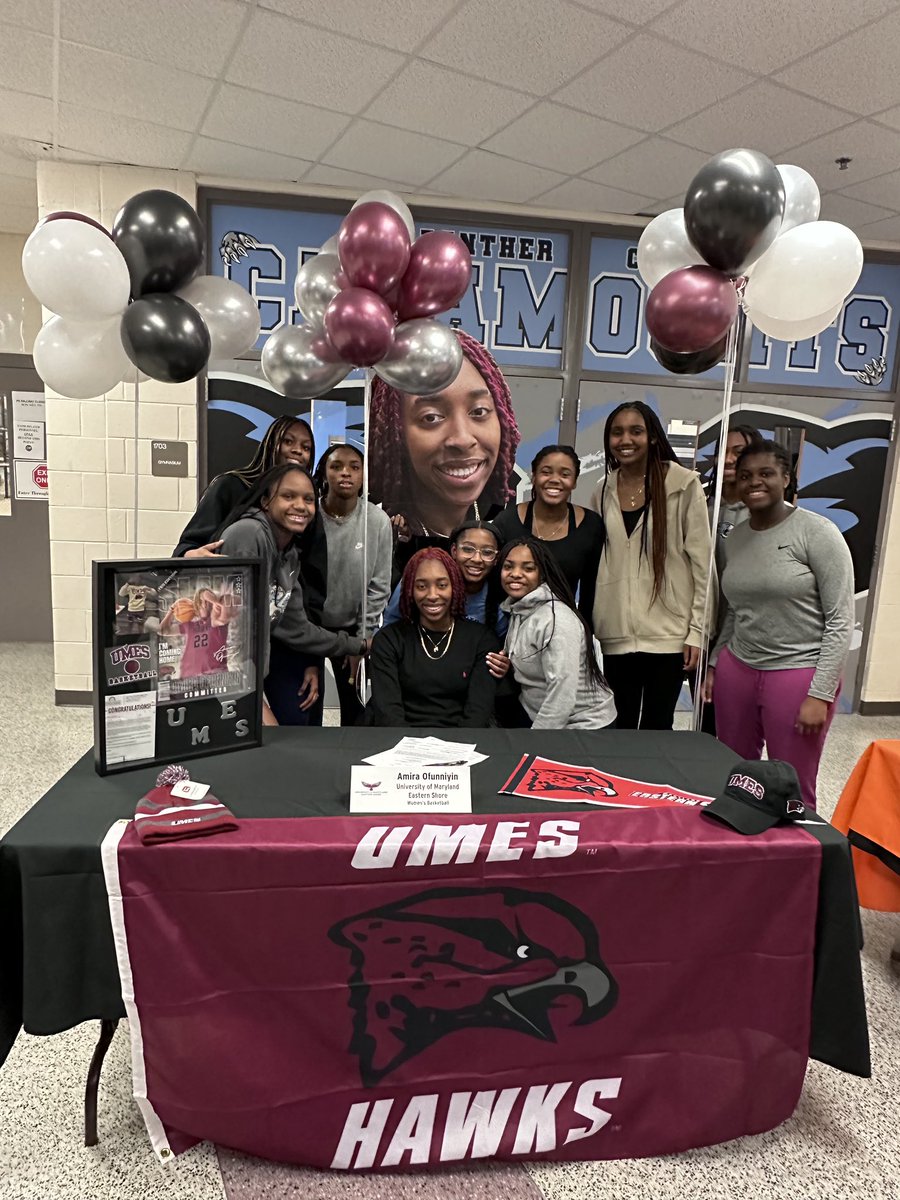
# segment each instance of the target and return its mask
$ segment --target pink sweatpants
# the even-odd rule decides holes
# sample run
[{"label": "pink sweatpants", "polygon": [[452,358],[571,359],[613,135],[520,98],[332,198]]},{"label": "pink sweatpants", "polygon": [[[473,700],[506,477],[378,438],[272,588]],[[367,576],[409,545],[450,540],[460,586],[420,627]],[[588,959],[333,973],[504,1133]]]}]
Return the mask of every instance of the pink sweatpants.
[{"label": "pink sweatpants", "polygon": [[717,737],[743,759],[760,759],[764,744],[770,758],[786,761],[793,765],[799,775],[803,803],[815,810],[817,773],[823,747],[835,710],[837,699],[830,705],[827,720],[817,735],[800,735],[795,728],[797,714],[808,693],[815,671],[813,667],[762,671],[746,665],[725,649],[720,654],[715,671],[714,696]]}]

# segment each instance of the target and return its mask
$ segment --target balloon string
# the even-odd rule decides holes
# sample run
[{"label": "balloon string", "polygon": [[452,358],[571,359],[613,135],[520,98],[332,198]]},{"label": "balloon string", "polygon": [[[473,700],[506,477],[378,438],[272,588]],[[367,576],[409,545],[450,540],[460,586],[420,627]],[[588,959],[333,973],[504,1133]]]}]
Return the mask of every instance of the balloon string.
[{"label": "balloon string", "polygon": [[693,729],[700,732],[705,704],[702,694],[710,641],[709,621],[713,589],[719,587],[716,566],[716,550],[723,485],[726,448],[730,419],[733,388],[736,371],[737,351],[745,319],[743,311],[739,310],[737,317],[730,327],[726,343],[725,376],[720,422],[719,442],[716,464],[713,507],[711,521],[711,538],[703,613],[700,662],[699,660],[693,706]]},{"label": "balloon string", "polygon": [[[363,418],[363,493],[361,499],[364,506],[363,513],[363,572],[362,576],[361,619],[362,635],[367,638],[368,596],[368,571],[369,551],[368,528],[369,464],[369,426],[371,391],[373,371],[367,367],[364,371],[363,400],[364,413]],[[356,682],[357,694],[361,704],[365,707],[367,687],[367,667],[365,655],[361,659]]]},{"label": "balloon string", "polygon": [[134,559],[138,559],[138,522],[139,500],[139,476],[138,453],[139,419],[139,390],[140,370],[136,367],[135,374],[134,417],[134,515],[133,541]]}]

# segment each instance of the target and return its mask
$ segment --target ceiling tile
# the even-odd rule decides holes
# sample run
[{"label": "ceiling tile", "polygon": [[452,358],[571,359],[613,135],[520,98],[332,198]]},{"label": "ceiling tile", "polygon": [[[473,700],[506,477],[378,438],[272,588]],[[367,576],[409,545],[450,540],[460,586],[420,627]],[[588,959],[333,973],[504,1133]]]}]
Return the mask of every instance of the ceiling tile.
[{"label": "ceiling tile", "polygon": [[888,208],[893,211],[900,210],[900,171],[894,171],[885,175],[879,176],[862,183],[841,189],[842,194],[850,196],[868,203]]},{"label": "ceiling tile", "polygon": [[374,176],[356,171],[351,171],[321,163],[314,165],[304,179],[304,183],[340,188],[362,192],[374,189],[388,188],[401,194],[408,193],[407,185],[379,176]]},{"label": "ceiling tile", "polygon": [[0,205],[31,206],[35,212],[37,208],[37,191],[36,178],[29,179],[14,175],[0,174]]},{"label": "ceiling tile", "polygon": [[852,121],[852,115],[772,84],[768,81],[760,81],[747,89],[666,130],[667,137],[712,153],[736,146],[749,146],[776,158],[786,148],[808,140]]},{"label": "ceiling tile", "polygon": [[644,211],[651,202],[649,198],[635,195],[585,180],[572,178],[543,194],[536,200],[540,207],[551,207],[565,210],[589,213],[632,214]]},{"label": "ceiling tile", "polygon": [[54,105],[50,99],[26,94],[0,87],[0,134],[5,134],[20,138],[48,142],[52,142],[54,125]]},{"label": "ceiling tile", "polygon": [[[805,168],[812,174],[823,192],[836,189],[840,185],[841,191],[847,191],[856,184],[900,168],[900,132],[895,132],[867,121],[859,121],[785,152],[785,160]],[[850,157],[852,161],[846,171],[841,172],[835,162],[838,157]]]},{"label": "ceiling tile", "polygon": [[36,204],[31,206],[16,206],[3,203],[0,207],[0,232],[28,234],[34,229],[38,214]]},{"label": "ceiling tile", "polygon": [[191,140],[190,134],[121,115],[110,121],[110,115],[75,104],[61,103],[59,107],[59,143],[61,147],[93,155],[100,161],[171,168],[180,162]]},{"label": "ceiling tile", "polygon": [[481,150],[472,150],[459,162],[431,181],[430,186],[448,195],[478,199],[489,199],[517,203],[522,203],[563,181],[564,175],[497,156]]},{"label": "ceiling tile", "polygon": [[543,95],[555,90],[623,41],[632,32],[629,28],[604,16],[571,6],[563,0],[492,0],[491,4],[469,3],[418,51],[420,57],[464,70],[478,77]]},{"label": "ceiling tile", "polygon": [[358,170],[367,174],[381,175],[415,185],[423,184],[462,156],[466,148],[460,145],[364,120],[357,120],[324,156],[323,162],[349,170]]},{"label": "ceiling tile", "polygon": [[685,118],[734,93],[751,81],[749,75],[642,33],[553,97],[575,108],[652,132]]},{"label": "ceiling tile", "polygon": [[695,174],[708,160],[708,154],[659,138],[651,138],[612,158],[585,174],[592,181],[645,196],[663,198],[678,190],[685,191]]},{"label": "ceiling tile", "polygon": [[835,192],[823,196],[820,219],[840,222],[857,231],[864,226],[895,215],[895,210],[866,203],[856,198]]},{"label": "ceiling tile", "polygon": [[712,7],[708,0],[685,0],[655,22],[653,30],[689,47],[700,46],[710,55],[761,74],[768,74],[850,31],[864,26],[894,7],[895,0],[794,0],[779,0],[717,0]]},{"label": "ceiling tile", "polygon": [[19,153],[12,139],[4,139],[0,138],[0,142],[7,141],[7,145],[0,147],[0,174],[7,175],[12,175],[34,180],[36,176],[35,160]]},{"label": "ceiling tile", "polygon": [[673,5],[673,0],[629,0],[627,6],[622,4],[622,0],[572,0],[581,7],[605,13],[640,26],[654,18],[665,9]]},{"label": "ceiling tile", "polygon": [[473,146],[503,127],[533,103],[527,96],[424,62],[412,61],[367,109],[366,116],[396,126],[436,136],[446,136]]},{"label": "ceiling tile", "polygon": [[875,119],[892,128],[900,129],[900,105],[889,109],[876,115]]},{"label": "ceiling tile", "polygon": [[310,162],[260,149],[255,149],[205,137],[199,137],[182,163],[183,168],[201,174],[251,179],[296,182],[309,170]]},{"label": "ceiling tile", "polygon": [[59,101],[118,115],[124,115],[179,129],[193,131],[199,122],[214,85],[213,81],[201,76],[91,48],[62,43],[60,50],[59,81]]},{"label": "ceiling tile", "polygon": [[5,46],[0,71],[0,81],[5,88],[38,96],[51,97],[53,89],[53,38],[19,27],[0,24],[0,46]]},{"label": "ceiling tile", "polygon": [[209,137],[275,152],[282,155],[315,161],[319,156],[349,124],[348,116],[230,85],[222,85],[204,122],[202,132]]},{"label": "ceiling tile", "polygon": [[900,214],[864,227],[860,232],[861,239],[865,245],[876,243],[892,242],[900,245]]},{"label": "ceiling tile", "polygon": [[[776,79],[798,90],[862,115],[869,115],[891,107],[897,100],[897,62],[900,51],[900,10],[888,16],[865,25],[856,32],[791,66],[777,75]],[[854,0],[848,7],[855,11],[866,6]]]},{"label": "ceiling tile", "polygon": [[351,32],[355,37],[402,51],[412,51],[457,5],[459,0],[383,0],[370,4],[361,4],[356,0],[330,0],[326,5],[320,0],[259,0],[262,7],[345,34]]},{"label": "ceiling tile", "polygon": [[404,61],[397,53],[305,25],[275,13],[257,9],[226,74],[229,81],[276,95],[352,114],[364,108]]},{"label": "ceiling tile", "polygon": [[30,0],[26,3],[21,0],[0,0],[0,21],[50,35],[53,35],[54,21],[53,14],[54,4],[53,0]]},{"label": "ceiling tile", "polygon": [[684,196],[683,192],[677,195],[663,200],[655,201],[646,205],[641,211],[643,213],[657,215],[675,208],[683,208]]},{"label": "ceiling tile", "polygon": [[548,102],[541,102],[485,143],[484,148],[525,162],[568,173],[579,173],[643,139],[644,134],[581,112]]},{"label": "ceiling tile", "polygon": [[227,60],[242,24],[247,16],[247,7],[236,0],[158,0],[146,4],[146,0],[65,0],[60,6],[61,35],[63,39],[123,54],[135,58],[212,77],[218,76]]}]

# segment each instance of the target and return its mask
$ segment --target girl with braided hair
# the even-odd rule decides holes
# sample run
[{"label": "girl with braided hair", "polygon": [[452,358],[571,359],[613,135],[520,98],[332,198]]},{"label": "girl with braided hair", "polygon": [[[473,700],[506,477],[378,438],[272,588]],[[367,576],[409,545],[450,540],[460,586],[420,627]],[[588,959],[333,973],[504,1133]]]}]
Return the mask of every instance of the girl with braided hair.
[{"label": "girl with braided hair", "polygon": [[512,406],[509,388],[496,362],[479,342],[460,329],[455,331],[464,353],[463,366],[454,382],[438,394],[427,396],[406,395],[377,378],[373,386],[370,413],[369,482],[370,500],[380,503],[391,519],[406,549],[398,552],[398,565],[423,544],[447,544],[450,533],[467,519],[488,519],[505,506],[512,493],[509,485],[520,435]]},{"label": "girl with braided hair", "polygon": [[460,569],[448,553],[436,547],[426,547],[412,556],[403,573],[400,598],[401,620],[381,629],[374,637],[370,661],[372,698],[367,715],[372,724],[380,726],[453,727],[479,728],[491,725],[496,685],[487,665],[487,655],[499,649],[499,639],[481,623],[466,619],[466,588]]},{"label": "girl with braided hair", "polygon": [[556,729],[599,729],[611,726],[617,717],[612,693],[603,675],[600,652],[588,622],[579,611],[561,565],[545,543],[530,536],[509,541],[500,553],[500,581],[507,598],[502,605],[510,621],[503,652],[488,655],[488,669],[495,678],[502,679],[511,666],[521,690],[520,700],[533,728]]},{"label": "girl with braided hair", "polygon": [[597,578],[592,625],[602,647],[606,675],[615,696],[619,728],[671,729],[685,673],[697,669],[701,647],[710,554],[710,533],[706,502],[698,475],[680,465],[657,416],[647,404],[637,401],[620,404],[608,417],[604,432],[606,475],[592,497],[592,506],[604,519],[604,545]]}]

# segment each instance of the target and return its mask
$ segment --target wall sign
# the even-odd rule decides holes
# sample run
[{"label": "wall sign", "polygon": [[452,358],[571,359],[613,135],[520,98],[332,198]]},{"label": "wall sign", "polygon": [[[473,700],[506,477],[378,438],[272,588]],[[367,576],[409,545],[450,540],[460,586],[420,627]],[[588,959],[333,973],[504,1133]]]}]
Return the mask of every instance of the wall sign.
[{"label": "wall sign", "polygon": [[[425,222],[417,224],[417,234],[436,228],[455,230],[467,244],[473,256],[473,275],[470,289],[458,306],[439,319],[457,325],[481,340],[502,365],[560,368],[562,362],[570,240],[568,234],[479,224],[451,225]],[[210,206],[211,270],[239,282],[257,300],[263,329],[256,347],[261,348],[268,334],[284,324],[302,321],[294,300],[293,283],[298,267],[338,230],[342,215],[214,202]]]},{"label": "wall sign", "polygon": [[[833,326],[816,336],[799,343],[776,342],[753,329],[747,383],[890,393],[896,354],[896,323],[893,315],[900,302],[900,266],[869,263]],[[637,240],[595,237],[591,243],[583,369],[624,374],[659,375],[672,379],[650,352],[644,312],[649,290],[637,272]],[[696,379],[719,382],[725,374],[720,366]]]},{"label": "wall sign", "polygon": [[12,391],[13,447],[15,494],[17,500],[31,499],[48,500],[48,483],[46,461],[46,410],[45,397],[42,392]]},{"label": "wall sign", "polygon": [[188,477],[188,447],[186,442],[153,440],[151,444],[151,474],[155,476],[172,477]]}]

